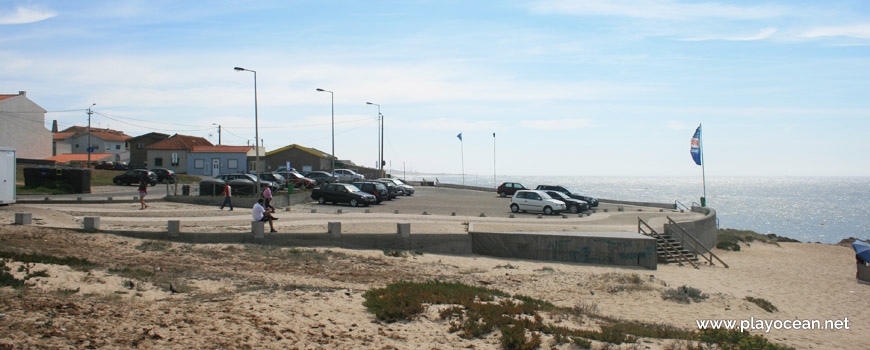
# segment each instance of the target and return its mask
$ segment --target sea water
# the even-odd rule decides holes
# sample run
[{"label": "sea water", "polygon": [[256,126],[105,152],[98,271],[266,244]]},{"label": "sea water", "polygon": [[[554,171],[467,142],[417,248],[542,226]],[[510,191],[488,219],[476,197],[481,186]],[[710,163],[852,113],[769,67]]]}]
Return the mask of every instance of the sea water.
[{"label": "sea water", "polygon": [[[845,238],[852,237],[870,239],[870,177],[706,177],[706,205],[716,210],[720,228],[730,228],[752,230],[762,233],[772,233],[806,242],[836,243]],[[587,177],[497,176],[498,182],[518,182],[529,188],[542,184],[556,184],[574,188],[589,196],[608,199],[670,203],[677,201],[687,206],[700,203],[700,199],[704,194],[704,188],[700,177]],[[463,178],[459,175],[416,175],[407,179],[433,181],[437,178],[442,183],[462,184]],[[465,175],[465,185],[489,187],[495,187],[492,178]]]}]

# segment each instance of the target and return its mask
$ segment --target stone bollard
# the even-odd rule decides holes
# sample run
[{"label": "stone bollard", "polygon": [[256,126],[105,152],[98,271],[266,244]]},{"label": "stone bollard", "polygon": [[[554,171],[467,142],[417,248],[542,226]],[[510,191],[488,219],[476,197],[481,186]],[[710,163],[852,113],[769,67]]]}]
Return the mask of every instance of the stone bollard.
[{"label": "stone bollard", "polygon": [[603,209],[603,213],[604,211],[605,213],[610,211],[608,210],[610,209]]},{"label": "stone bollard", "polygon": [[251,228],[253,235],[255,239],[262,239],[265,237],[264,232],[264,227],[265,222],[261,221],[251,221]]},{"label": "stone bollard", "polygon": [[50,199],[50,197],[49,196],[45,196],[44,199],[45,201],[49,201]]},{"label": "stone bollard", "polygon": [[77,197],[77,201],[83,201],[83,198],[81,197]]},{"label": "stone bollard", "polygon": [[597,209],[592,209],[593,214],[594,213],[597,213]]},{"label": "stone bollard", "polygon": [[452,216],[456,216],[456,212],[452,212],[451,215]]},{"label": "stone bollard", "polygon": [[139,200],[139,197],[138,196],[134,196],[132,197],[134,201]]},{"label": "stone bollard", "polygon": [[171,238],[176,238],[180,236],[180,221],[178,220],[169,220],[168,223],[168,236]]},{"label": "stone bollard", "polygon": [[27,212],[24,212],[20,213],[15,213],[14,222],[15,225],[30,225],[32,222],[32,213]]},{"label": "stone bollard", "polygon": [[641,212],[644,210],[641,208],[640,208],[636,211]]},{"label": "stone bollard", "polygon": [[617,212],[622,212],[624,211],[624,207],[622,206],[618,206],[617,210],[619,211]]},{"label": "stone bollard", "polygon": [[343,213],[342,209],[337,209],[336,213],[338,214],[342,214]]},{"label": "stone bollard", "polygon": [[660,209],[659,212],[663,212],[664,210],[665,209]]},{"label": "stone bollard", "polygon": [[311,213],[317,213],[317,209],[311,209]]},{"label": "stone bollard", "polygon": [[587,217],[592,215],[592,214],[587,212],[586,215]]},{"label": "stone bollard", "polygon": [[486,217],[485,213],[482,213],[478,216],[481,217]]},{"label": "stone bollard", "polygon": [[540,219],[544,218],[543,217],[540,213],[537,218]]},{"label": "stone bollard", "polygon": [[84,217],[83,222],[83,229],[86,231],[96,231],[100,229],[100,218],[98,217]]},{"label": "stone bollard", "polygon": [[580,213],[579,212],[578,217],[583,217],[584,215],[584,213]]},{"label": "stone bollard", "polygon": [[567,219],[568,217],[569,216],[562,214],[564,215],[561,215],[563,219]]},{"label": "stone bollard", "polygon": [[411,224],[409,223],[397,223],[397,234],[404,238],[409,238],[410,236],[411,228]]},{"label": "stone bollard", "polygon": [[394,210],[394,214],[399,214],[399,210]]},{"label": "stone bollard", "polygon": [[509,217],[510,218],[515,218],[515,215],[514,214],[510,214]]},{"label": "stone bollard", "polygon": [[331,237],[336,238],[342,237],[341,236],[341,222],[328,222],[328,233]]},{"label": "stone bollard", "polygon": [[682,209],[680,209],[680,213],[684,213],[684,210]]},{"label": "stone bollard", "polygon": [[429,215],[427,211],[423,211],[422,215]]},{"label": "stone bollard", "polygon": [[112,201],[113,199],[113,197],[107,197],[108,202],[109,201]]},{"label": "stone bollard", "polygon": [[370,209],[365,209],[364,213],[371,213]]}]

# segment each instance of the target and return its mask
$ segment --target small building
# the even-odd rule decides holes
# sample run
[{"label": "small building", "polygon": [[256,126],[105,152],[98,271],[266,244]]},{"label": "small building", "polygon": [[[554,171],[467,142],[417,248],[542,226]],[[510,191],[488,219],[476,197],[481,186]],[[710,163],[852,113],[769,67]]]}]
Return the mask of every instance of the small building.
[{"label": "small building", "polygon": [[247,160],[249,152],[252,152],[253,146],[235,146],[219,145],[217,146],[193,146],[188,155],[187,173],[193,175],[216,176],[220,174],[235,173],[243,173],[247,172]]},{"label": "small building", "polygon": [[43,159],[52,156],[52,132],[45,127],[45,116],[46,110],[27,98],[24,90],[16,94],[4,94],[0,95],[0,130],[0,147],[16,148],[16,157],[20,159]]},{"label": "small building", "polygon": [[133,137],[127,140],[127,147],[130,151],[130,160],[129,164],[131,168],[148,168],[147,157],[147,152],[146,147],[163,140],[170,138],[168,134],[159,133],[155,132],[151,132],[140,136]]},{"label": "small building", "polygon": [[[121,131],[105,128],[97,128],[91,127],[90,129],[86,126],[73,126],[53,134],[52,152],[55,156],[66,153],[81,154],[88,154],[88,144],[93,148],[92,153],[106,153],[115,155],[116,156],[106,161],[119,162],[129,162],[130,158],[127,141],[131,137]],[[93,155],[90,160],[94,162]]]},{"label": "small building", "polygon": [[[266,153],[266,170],[274,171],[281,167],[285,167],[288,161],[292,164],[290,166],[300,172],[305,173],[313,171],[331,171],[332,156],[326,153],[313,148],[308,148],[296,144],[292,144]],[[340,163],[336,160],[336,168],[340,168]]]},{"label": "small building", "polygon": [[205,138],[185,135],[175,134],[175,135],[145,147],[147,155],[147,162],[149,169],[154,168],[162,168],[169,169],[181,174],[188,174],[188,166],[189,152],[196,146],[215,146]]}]

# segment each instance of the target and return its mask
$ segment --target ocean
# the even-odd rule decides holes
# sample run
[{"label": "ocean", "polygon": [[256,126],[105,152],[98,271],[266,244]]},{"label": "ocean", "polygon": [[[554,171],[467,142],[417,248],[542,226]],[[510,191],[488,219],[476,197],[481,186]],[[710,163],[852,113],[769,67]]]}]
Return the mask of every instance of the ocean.
[{"label": "ocean", "polygon": [[[836,243],[845,238],[852,237],[870,240],[870,177],[706,177],[707,206],[716,209],[720,228],[729,228],[751,230],[761,233],[772,233],[806,242]],[[687,206],[700,202],[703,192],[701,177],[594,177],[498,176],[498,182],[512,181],[521,183],[526,187],[533,188],[539,184],[558,184],[577,189],[586,194],[598,198],[669,203],[679,201]],[[406,177],[413,181],[438,179],[441,183],[462,184],[462,175],[416,175]],[[492,177],[465,175],[465,185],[494,187]]]}]

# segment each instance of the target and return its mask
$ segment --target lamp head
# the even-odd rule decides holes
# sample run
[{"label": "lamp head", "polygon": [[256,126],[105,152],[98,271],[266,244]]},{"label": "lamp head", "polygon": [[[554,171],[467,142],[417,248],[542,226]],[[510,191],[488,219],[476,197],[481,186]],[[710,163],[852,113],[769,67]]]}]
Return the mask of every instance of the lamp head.
[{"label": "lamp head", "polygon": [[324,89],[318,88],[315,90],[321,92],[326,91]]},{"label": "lamp head", "polygon": [[374,103],[368,102],[365,103],[368,105],[374,105]]},{"label": "lamp head", "polygon": [[245,69],[241,67],[234,67],[234,70],[237,71],[244,71]]}]

